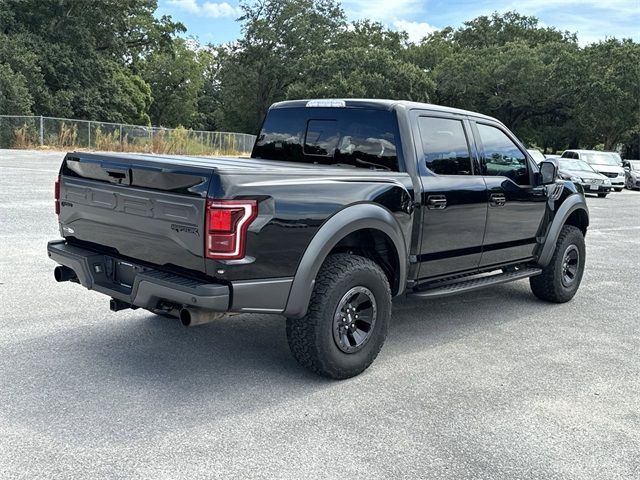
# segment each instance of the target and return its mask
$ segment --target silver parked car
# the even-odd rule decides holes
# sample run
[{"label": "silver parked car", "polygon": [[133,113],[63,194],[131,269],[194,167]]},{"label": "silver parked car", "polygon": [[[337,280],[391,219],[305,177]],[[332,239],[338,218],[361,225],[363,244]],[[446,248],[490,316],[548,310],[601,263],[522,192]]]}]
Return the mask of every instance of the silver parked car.
[{"label": "silver parked car", "polygon": [[625,187],[632,190],[640,187],[640,160],[623,160],[623,167],[625,171]]},{"label": "silver parked car", "polygon": [[590,150],[565,150],[560,158],[571,159],[578,159],[586,162],[593,167],[593,169],[609,178],[615,190],[620,192],[624,188],[625,182],[625,172],[621,165],[622,161],[618,153],[614,152],[606,152]]},{"label": "silver parked car", "polygon": [[561,178],[571,181],[582,186],[585,194],[590,193],[596,194],[602,198],[606,197],[612,188],[612,184],[609,178],[597,172],[588,164],[581,160],[572,160],[561,158],[558,162],[559,167],[558,171]]}]

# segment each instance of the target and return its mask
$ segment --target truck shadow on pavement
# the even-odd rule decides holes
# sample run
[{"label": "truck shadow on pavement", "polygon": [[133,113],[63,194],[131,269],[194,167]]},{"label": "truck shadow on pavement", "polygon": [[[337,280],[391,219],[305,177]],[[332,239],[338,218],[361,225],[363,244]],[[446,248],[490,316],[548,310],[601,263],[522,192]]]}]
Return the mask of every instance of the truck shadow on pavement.
[{"label": "truck shadow on pavement", "polygon": [[[337,383],[318,377],[299,366],[289,352],[285,330],[285,319],[281,316],[249,314],[235,316],[192,328],[185,328],[177,320],[143,313],[141,318],[114,322],[113,317],[107,316],[104,321],[111,323],[104,335],[88,341],[95,344],[91,351],[123,375],[130,375],[139,380],[148,377],[154,381],[179,382],[187,381],[188,387],[215,390],[231,385],[237,390],[244,383],[280,383],[290,388],[294,385],[320,387]],[[389,337],[379,357],[371,368],[384,368],[385,357],[434,347],[444,342],[454,342],[477,330],[508,322],[517,322],[520,314],[542,315],[554,306],[538,301],[530,292],[527,284],[503,285],[489,293],[483,292],[431,301],[407,298],[395,300]]]},{"label": "truck shadow on pavement", "polygon": [[[8,386],[0,396],[7,407],[6,415],[29,419],[30,427],[64,431],[72,430],[79,435],[90,425],[144,421],[158,431],[168,431],[177,417],[182,427],[195,427],[202,423],[203,416],[226,418],[257,411],[262,412],[283,404],[300,410],[320,392],[339,402],[362,395],[381,395],[387,380],[396,376],[402,356],[416,352],[425,352],[451,342],[462,344],[479,331],[495,331],[506,322],[519,322],[519,316],[543,316],[554,307],[539,303],[528,291],[528,285],[503,285],[491,291],[428,302],[416,299],[400,299],[394,303],[393,319],[388,340],[376,362],[363,374],[347,381],[337,382],[318,377],[299,366],[288,351],[283,316],[242,315],[187,330],[176,320],[138,311],[114,315],[99,309],[75,313],[77,325],[46,336],[34,338],[12,353],[13,367],[0,369]],[[410,374],[425,378],[437,366],[427,361],[416,364],[414,359]],[[69,408],[77,419],[71,426],[67,421]],[[492,341],[502,342],[499,332]]]}]

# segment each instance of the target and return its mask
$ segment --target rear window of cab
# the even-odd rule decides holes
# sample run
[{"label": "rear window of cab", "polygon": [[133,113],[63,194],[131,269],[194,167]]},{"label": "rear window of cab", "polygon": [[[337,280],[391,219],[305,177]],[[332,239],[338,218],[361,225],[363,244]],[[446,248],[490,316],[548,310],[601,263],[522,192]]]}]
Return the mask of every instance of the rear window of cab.
[{"label": "rear window of cab", "polygon": [[252,158],[311,164],[330,165],[388,171],[400,171],[401,160],[396,113],[391,111],[360,108],[291,107],[270,109],[254,146]]}]

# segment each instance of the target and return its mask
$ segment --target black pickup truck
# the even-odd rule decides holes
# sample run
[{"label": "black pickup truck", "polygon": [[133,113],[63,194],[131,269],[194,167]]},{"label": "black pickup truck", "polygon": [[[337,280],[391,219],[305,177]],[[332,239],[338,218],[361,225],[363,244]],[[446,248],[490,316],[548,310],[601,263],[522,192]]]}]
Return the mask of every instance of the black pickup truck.
[{"label": "black pickup truck", "polygon": [[566,302],[574,296],[580,284],[585,263],[585,236],[590,219],[581,186],[557,178],[557,166],[552,160],[537,165],[514,135],[499,121],[480,114],[427,104],[381,100],[311,100],[276,103],[268,111],[250,158],[214,158],[73,152],[65,155],[56,186],[55,202],[62,239],[48,243],[48,256],[59,264],[54,273],[57,281],[73,281],[109,296],[111,309],[141,308],[179,318],[184,325],[200,324],[232,313],[255,312],[286,316],[286,334],[295,359],[318,374],[338,379],[357,375],[371,364],[383,345],[389,327],[392,297],[402,295],[431,299],[527,278],[535,296],[550,302]]}]

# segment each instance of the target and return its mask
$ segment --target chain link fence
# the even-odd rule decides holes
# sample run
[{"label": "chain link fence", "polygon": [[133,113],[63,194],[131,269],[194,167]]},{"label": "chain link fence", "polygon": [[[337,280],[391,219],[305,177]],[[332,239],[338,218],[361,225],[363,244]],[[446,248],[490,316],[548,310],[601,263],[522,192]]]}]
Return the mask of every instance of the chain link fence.
[{"label": "chain link fence", "polygon": [[36,148],[40,146],[64,149],[83,149],[105,151],[138,152],[166,154],[201,155],[250,155],[256,136],[247,134],[226,132],[198,131],[180,127],[172,129],[168,128],[143,126],[38,116],[12,116],[0,115],[0,148]]}]

